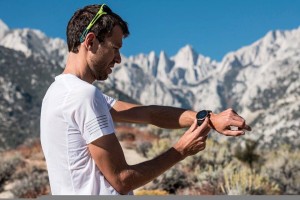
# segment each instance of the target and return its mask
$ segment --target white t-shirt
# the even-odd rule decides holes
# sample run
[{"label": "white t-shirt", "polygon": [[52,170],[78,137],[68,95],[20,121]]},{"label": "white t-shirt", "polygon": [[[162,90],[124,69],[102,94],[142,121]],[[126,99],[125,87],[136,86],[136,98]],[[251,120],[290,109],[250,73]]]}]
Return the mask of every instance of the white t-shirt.
[{"label": "white t-shirt", "polygon": [[116,100],[103,94],[99,89],[71,74],[63,74],[56,77],[55,80],[49,88],[43,100],[41,112],[41,142],[47,165],[50,183],[51,191],[53,195],[118,195],[119,193],[111,186],[97,167],[88,150],[87,144],[105,135],[114,133],[114,125],[109,110],[114,104]]}]

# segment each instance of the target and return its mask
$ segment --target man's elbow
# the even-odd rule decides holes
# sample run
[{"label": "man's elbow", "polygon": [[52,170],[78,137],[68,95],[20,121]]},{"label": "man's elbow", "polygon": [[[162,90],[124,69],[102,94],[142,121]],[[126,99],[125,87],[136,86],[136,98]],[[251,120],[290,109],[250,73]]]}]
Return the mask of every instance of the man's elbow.
[{"label": "man's elbow", "polygon": [[117,192],[122,195],[126,195],[133,190],[133,186],[130,182],[129,180],[128,182],[128,178],[124,178],[126,179],[119,178],[117,182],[115,183],[114,187]]},{"label": "man's elbow", "polygon": [[118,193],[122,195],[128,195],[130,191],[133,191],[128,188],[129,187],[124,186],[126,187],[122,186],[119,186],[115,188]]},{"label": "man's elbow", "polygon": [[120,194],[122,195],[126,195],[134,189],[135,189],[134,186],[133,175],[130,170],[126,167],[124,168],[126,169],[121,170],[117,173],[116,173],[108,179],[111,184],[116,191]]}]

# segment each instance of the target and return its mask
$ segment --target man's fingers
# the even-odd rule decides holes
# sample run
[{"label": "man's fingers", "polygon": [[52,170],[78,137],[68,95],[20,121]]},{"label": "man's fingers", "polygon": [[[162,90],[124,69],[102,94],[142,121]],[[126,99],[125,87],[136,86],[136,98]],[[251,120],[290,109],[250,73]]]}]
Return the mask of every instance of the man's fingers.
[{"label": "man's fingers", "polygon": [[239,127],[237,128],[241,130],[242,129],[249,131],[251,131],[252,130],[250,126],[245,123],[245,120],[244,122],[233,120],[232,120],[229,125],[230,126],[231,126]]},{"label": "man's fingers", "polygon": [[231,108],[228,109],[228,110],[236,114],[237,114],[237,112]]},{"label": "man's fingers", "polygon": [[242,130],[228,130],[224,131],[224,134],[227,136],[238,136],[243,135],[246,133]]},{"label": "man's fingers", "polygon": [[206,127],[205,130],[201,131],[200,135],[198,136],[203,137],[207,137],[211,129],[212,128]]},{"label": "man's fingers", "polygon": [[232,116],[232,118],[234,120],[231,121],[229,125],[231,126],[235,126],[239,128],[244,129],[248,131],[251,131],[252,130],[250,126],[246,124],[246,122],[242,117],[238,115],[236,115]]},{"label": "man's fingers", "polygon": [[199,135],[200,137],[207,136],[211,128],[208,126],[209,122],[209,120],[207,117],[202,124],[200,125],[202,126],[198,126],[197,131],[199,131]]},{"label": "man's fingers", "polygon": [[244,129],[249,130],[246,128],[250,127],[246,125],[245,122],[246,121],[240,121],[232,120],[229,122],[229,126],[233,126],[238,128],[239,129]]},{"label": "man's fingers", "polygon": [[248,131],[252,131],[252,129],[249,125],[245,125],[244,128],[244,129]]},{"label": "man's fingers", "polygon": [[199,127],[201,128],[202,127],[203,128],[208,127],[209,121],[208,117],[207,119],[206,117],[205,120],[203,122]]},{"label": "man's fingers", "polygon": [[232,116],[232,120],[233,118],[234,120],[244,122],[245,120],[245,119],[237,114],[235,114]]},{"label": "man's fingers", "polygon": [[195,119],[193,123],[188,130],[188,132],[192,132],[196,129],[198,125],[197,124],[197,119]]},{"label": "man's fingers", "polygon": [[200,131],[199,133],[199,137],[203,138],[208,136],[209,132],[210,132],[210,128],[208,127],[204,128],[206,129]]},{"label": "man's fingers", "polygon": [[207,118],[205,118],[205,119],[201,125],[196,128],[199,129],[206,129],[204,128],[208,127],[209,123],[209,119]]}]

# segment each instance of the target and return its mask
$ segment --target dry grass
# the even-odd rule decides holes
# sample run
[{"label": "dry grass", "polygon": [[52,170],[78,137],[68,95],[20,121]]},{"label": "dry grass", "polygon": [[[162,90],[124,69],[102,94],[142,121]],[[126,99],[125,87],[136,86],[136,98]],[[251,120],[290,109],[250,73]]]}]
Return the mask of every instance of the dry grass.
[{"label": "dry grass", "polygon": [[253,172],[251,169],[244,165],[240,165],[240,163],[235,163],[233,162],[227,165],[223,171],[223,175],[224,181],[220,183],[220,187],[225,194],[232,195],[244,195],[249,194],[260,195],[258,194],[264,195],[268,195],[280,194],[280,189],[276,183],[270,181],[268,176],[266,174]]},{"label": "dry grass", "polygon": [[138,190],[134,192],[134,195],[143,196],[148,195],[152,195],[150,196],[155,195],[169,195],[167,191],[161,190],[148,190],[140,189],[142,190]]}]

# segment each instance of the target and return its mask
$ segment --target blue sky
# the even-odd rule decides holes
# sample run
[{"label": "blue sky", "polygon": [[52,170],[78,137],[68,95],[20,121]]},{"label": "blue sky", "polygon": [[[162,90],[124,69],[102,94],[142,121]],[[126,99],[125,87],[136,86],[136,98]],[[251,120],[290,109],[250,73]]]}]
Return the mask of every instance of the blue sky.
[{"label": "blue sky", "polygon": [[216,60],[220,61],[226,53],[237,50],[243,46],[248,45],[261,38],[270,30],[288,30],[300,27],[300,0],[148,0],[108,0],[104,1],[86,0],[53,0],[49,1],[35,0],[0,0],[0,18],[11,28],[32,28],[41,30],[50,37],[57,37],[65,39],[65,29],[69,19],[76,10],[88,4],[106,3],[114,11],[120,15],[128,22],[131,34],[124,42],[121,52],[126,56],[133,55],[140,53],[148,53],[153,50],[158,54],[163,49],[169,57],[176,54],[178,50],[187,44],[193,46],[197,53],[202,54]]}]

